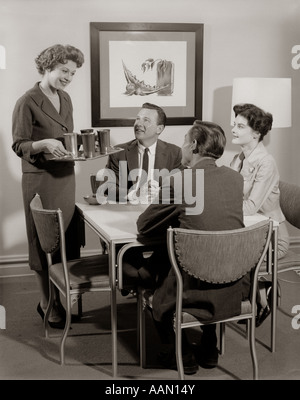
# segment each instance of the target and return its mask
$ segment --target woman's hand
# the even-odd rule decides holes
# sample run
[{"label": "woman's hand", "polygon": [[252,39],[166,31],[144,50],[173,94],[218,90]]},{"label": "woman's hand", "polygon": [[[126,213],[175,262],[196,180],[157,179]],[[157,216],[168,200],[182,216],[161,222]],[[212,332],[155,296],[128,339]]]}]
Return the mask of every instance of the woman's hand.
[{"label": "woman's hand", "polygon": [[60,140],[54,139],[42,139],[44,140],[37,141],[32,143],[33,153],[34,154],[41,153],[41,152],[53,154],[56,157],[61,157],[69,154],[69,153],[65,148]]}]

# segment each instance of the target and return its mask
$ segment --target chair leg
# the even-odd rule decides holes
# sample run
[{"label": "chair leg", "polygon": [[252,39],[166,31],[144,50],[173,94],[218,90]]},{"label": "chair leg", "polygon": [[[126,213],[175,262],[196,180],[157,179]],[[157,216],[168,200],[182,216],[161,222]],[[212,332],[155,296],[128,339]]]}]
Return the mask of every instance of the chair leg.
[{"label": "chair leg", "polygon": [[277,280],[277,306],[278,308],[281,304],[281,288],[279,283]]},{"label": "chair leg", "polygon": [[64,351],[65,343],[69,330],[71,322],[71,315],[68,315],[67,313],[66,319],[66,323],[61,341],[60,346],[60,364],[63,365],[65,364],[65,353]]},{"label": "chair leg", "polygon": [[53,283],[49,280],[49,298],[46,312],[44,318],[44,325],[45,337],[48,338],[49,338],[48,320],[49,318],[50,313],[53,307],[54,299],[54,287]]},{"label": "chair leg", "polygon": [[111,290],[111,324],[112,346],[112,374],[115,379],[117,376],[118,368],[117,347],[117,308],[116,291],[116,287],[112,287]]},{"label": "chair leg", "polygon": [[66,298],[67,309],[66,312],[66,321],[65,326],[61,340],[60,347],[60,364],[63,365],[65,364],[65,351],[64,353],[65,344],[69,330],[71,323],[71,306],[73,303],[72,295],[70,296],[67,295]]},{"label": "chair leg", "polygon": [[247,340],[250,340],[251,331],[250,328],[250,323],[248,318],[246,321],[246,328],[245,335]]},{"label": "chair leg", "polygon": [[140,322],[141,318],[140,301],[141,303],[140,295],[141,294],[137,293],[137,344],[136,342],[137,350],[138,354],[140,354],[141,345],[140,340]]},{"label": "chair leg", "polygon": [[181,380],[185,380],[183,363],[182,354],[182,329],[177,327],[177,322],[175,326],[176,346],[176,358],[178,374],[178,378]]},{"label": "chair leg", "polygon": [[82,316],[82,296],[80,295],[78,299],[78,305],[77,303],[78,309],[78,315],[80,319]]},{"label": "chair leg", "polygon": [[138,337],[139,345],[140,361],[140,365],[142,368],[146,368],[146,331],[145,327],[146,321],[146,317],[143,303],[143,299],[141,293],[140,295],[139,293],[137,306],[138,310]]},{"label": "chair leg", "polygon": [[225,323],[220,323],[220,355],[224,355],[225,351]]},{"label": "chair leg", "polygon": [[250,321],[250,327],[249,332],[250,330],[250,336],[249,340],[251,355],[253,367],[253,379],[256,380],[258,379],[258,365],[256,352],[255,337],[255,320],[253,317]]}]

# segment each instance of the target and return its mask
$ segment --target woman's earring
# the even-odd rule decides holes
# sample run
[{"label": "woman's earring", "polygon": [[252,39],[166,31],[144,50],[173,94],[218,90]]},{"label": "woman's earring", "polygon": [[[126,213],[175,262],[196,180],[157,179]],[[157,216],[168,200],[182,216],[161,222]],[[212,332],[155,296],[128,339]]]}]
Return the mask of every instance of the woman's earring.
[{"label": "woman's earring", "polygon": [[253,139],[258,140],[259,140],[260,136],[260,133],[258,132],[254,132],[253,135]]},{"label": "woman's earring", "polygon": [[192,146],[196,146],[195,147],[192,151],[193,154],[197,154],[198,153],[198,149],[197,142],[196,140],[193,140]]}]

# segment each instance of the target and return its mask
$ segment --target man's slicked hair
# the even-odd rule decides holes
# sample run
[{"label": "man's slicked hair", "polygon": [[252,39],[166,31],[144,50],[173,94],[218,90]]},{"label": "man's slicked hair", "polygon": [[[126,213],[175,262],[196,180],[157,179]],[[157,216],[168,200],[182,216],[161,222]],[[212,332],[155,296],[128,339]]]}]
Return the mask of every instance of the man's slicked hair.
[{"label": "man's slicked hair", "polygon": [[163,109],[160,107],[154,104],[150,103],[144,103],[141,108],[150,109],[156,110],[158,115],[157,122],[158,125],[162,125],[165,127],[167,119],[166,115]]}]

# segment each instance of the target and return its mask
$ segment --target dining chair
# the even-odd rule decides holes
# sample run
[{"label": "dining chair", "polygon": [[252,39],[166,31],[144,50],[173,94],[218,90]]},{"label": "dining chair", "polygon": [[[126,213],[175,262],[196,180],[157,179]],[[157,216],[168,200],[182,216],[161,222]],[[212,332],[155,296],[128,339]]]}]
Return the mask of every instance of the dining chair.
[{"label": "dining chair", "polygon": [[[295,228],[300,229],[300,187],[294,184],[289,183],[282,181],[279,182],[280,198],[280,206],[282,211],[285,216],[287,222]],[[300,269],[300,253],[298,253],[289,248],[287,254],[283,257],[278,260],[277,265],[277,273],[281,273],[293,270],[297,270]],[[264,262],[259,273],[259,277],[270,275],[272,274],[272,270],[269,270],[267,264]],[[279,285],[277,283],[278,294],[277,301],[277,305],[279,305],[281,296],[280,289]]]},{"label": "dining chair", "polygon": [[[71,308],[81,297],[86,292],[111,292],[111,307],[116,304],[113,298],[116,294],[112,291],[110,281],[108,261],[108,255],[103,254],[85,257],[73,260],[67,260],[66,253],[65,234],[65,230],[62,211],[60,209],[52,210],[44,209],[40,196],[37,193],[30,203],[31,211],[42,250],[46,253],[49,275],[49,300],[44,320],[45,337],[49,338],[48,325],[48,318],[53,306],[55,286],[66,299],[66,322],[60,344],[60,362],[62,366],[65,362],[65,353],[64,349],[71,322]],[[53,263],[53,254],[60,251],[61,262],[57,263]],[[112,334],[112,348],[116,350],[116,335]],[[111,319],[116,318],[116,310],[112,310]],[[114,329],[115,324],[111,323],[112,329]],[[114,359],[113,359],[113,369],[115,372]]]},{"label": "dining chair", "polygon": [[[279,182],[280,198],[280,206],[282,211],[285,216],[287,222],[295,228],[300,229],[300,187],[294,184],[282,181]],[[300,270],[300,253],[296,253],[290,247],[286,255],[277,261],[277,275],[281,273],[293,270]],[[272,269],[268,268],[268,264],[263,261],[259,274],[259,279],[263,279],[267,276],[272,274]],[[281,295],[280,287],[277,279],[273,280],[273,281],[276,286],[275,291],[277,294],[277,301],[276,306],[280,305]],[[272,351],[275,351],[276,333],[276,328],[272,318],[271,326],[271,330],[273,337],[273,346]],[[270,284],[267,295],[268,299],[271,295],[272,284]]]},{"label": "dining chair", "polygon": [[[137,301],[137,350],[140,354],[140,364],[143,368],[145,366],[144,359],[145,350],[141,351],[140,348],[140,344],[145,342],[141,336],[143,331],[141,325],[143,322],[143,314],[141,310],[144,308],[145,298],[150,296],[152,293],[152,289],[145,289],[139,286],[136,291],[137,292],[132,291],[131,293],[132,297],[136,297]],[[137,241],[133,241],[135,242],[130,242],[120,247],[118,251],[117,258],[117,275],[118,288],[121,292],[123,288],[123,258],[127,251],[135,247],[145,247],[144,243]],[[154,238],[147,241],[147,250],[144,255],[146,259],[157,246],[161,247],[161,241]]]},{"label": "dining chair", "polygon": [[[202,281],[218,284],[228,283],[237,281],[250,272],[251,280],[251,293],[249,299],[241,302],[241,314],[212,322],[220,325],[220,337],[219,350],[220,354],[224,355],[225,323],[242,320],[246,320],[248,331],[249,343],[253,367],[253,378],[258,380],[258,366],[255,343],[256,294],[259,269],[268,250],[272,233],[273,223],[270,219],[244,228],[224,231],[212,231],[192,230],[170,227],[167,232],[167,244],[170,261],[175,274],[177,286],[176,299],[176,307],[174,315],[174,328],[176,339],[176,356],[178,375],[179,379],[184,379],[184,373],[182,357],[182,329],[210,324],[196,318],[183,309],[183,287],[182,270]],[[144,293],[143,301],[139,302],[139,309],[141,325],[140,344],[141,365],[145,360],[145,310],[150,306],[151,297],[146,298]]]},{"label": "dining chair", "polygon": [[[280,196],[280,206],[283,213],[285,215],[286,221],[294,227],[300,230],[300,187],[294,184],[288,183],[281,180],[279,184]],[[278,273],[294,270],[300,268],[300,253],[297,253],[290,248],[287,253],[284,257],[278,260]],[[270,273],[272,271],[267,271],[267,267],[264,263],[259,275],[265,275]]]},{"label": "dining chair", "polygon": [[[280,205],[288,223],[294,227],[300,230],[300,187],[294,184],[291,184],[280,180],[279,186],[280,192]],[[291,270],[295,270],[300,268],[300,253],[296,253],[290,248],[287,254],[282,258],[278,260],[278,273],[283,272]]]},{"label": "dining chair", "polygon": [[[93,173],[91,174],[90,175],[90,184],[92,192],[92,197],[95,199],[96,203],[93,202],[94,205],[97,204],[96,196],[97,190],[100,185],[100,182],[96,180],[96,175],[97,174]],[[99,240],[103,255],[104,254],[108,254],[108,246],[106,242],[103,239],[99,238]]]}]

